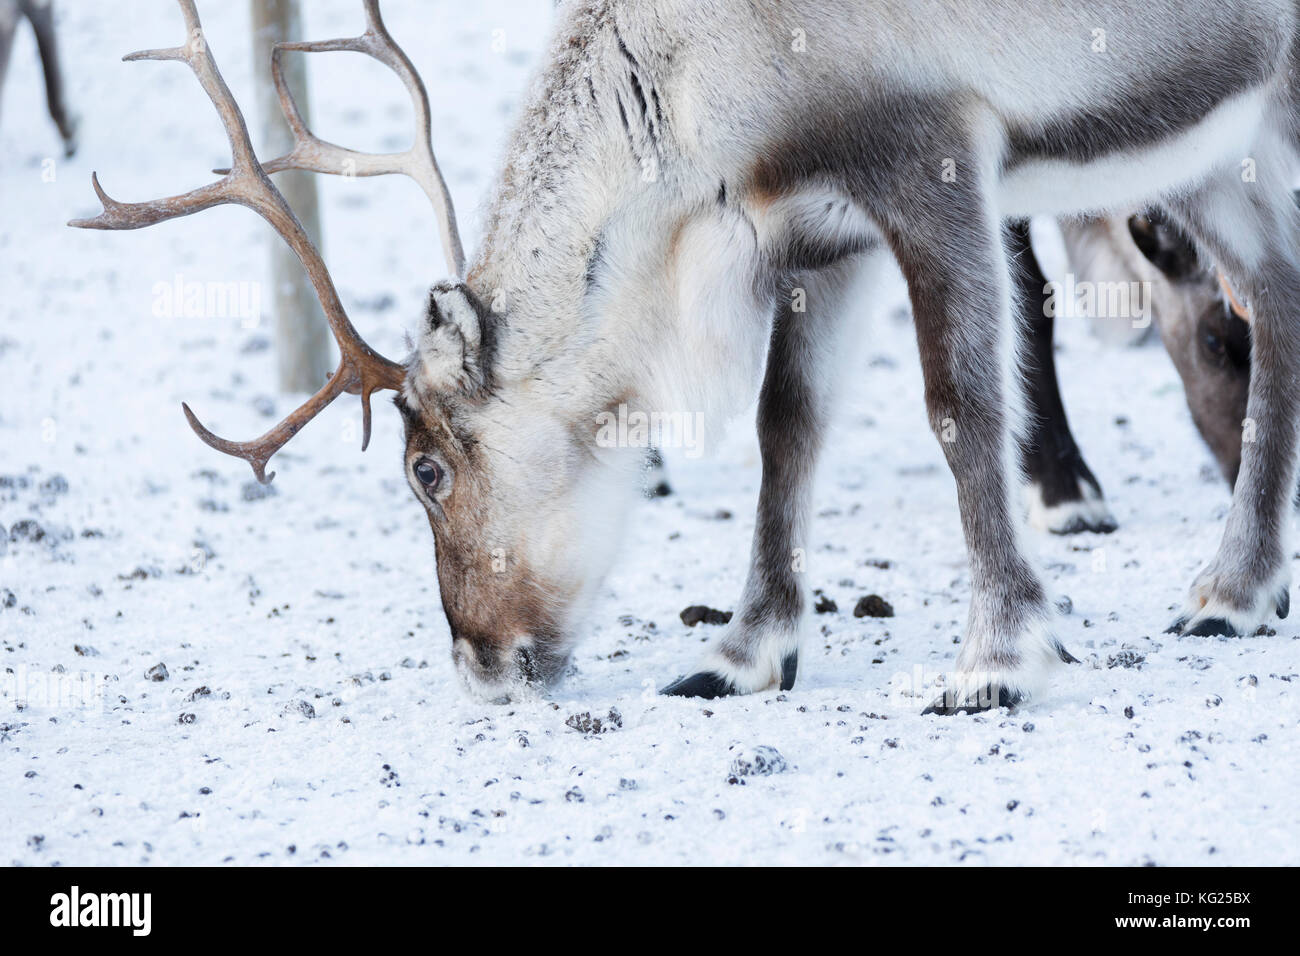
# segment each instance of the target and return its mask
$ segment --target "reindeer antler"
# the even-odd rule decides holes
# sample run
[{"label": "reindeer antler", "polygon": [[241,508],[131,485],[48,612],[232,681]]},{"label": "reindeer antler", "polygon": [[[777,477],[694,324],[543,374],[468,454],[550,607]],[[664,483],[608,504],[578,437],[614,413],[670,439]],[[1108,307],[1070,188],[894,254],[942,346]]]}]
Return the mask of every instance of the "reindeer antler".
[{"label": "reindeer antler", "polygon": [[[457,279],[464,276],[465,261],[451,197],[436,160],[431,141],[431,110],[426,88],[413,64],[385,27],[377,0],[363,0],[367,29],[358,37],[318,41],[276,43],[272,55],[272,73],[284,116],[295,138],[291,152],[263,164],[268,175],[285,170],[300,170],[326,174],[364,177],[394,174],[407,175],[423,189],[434,209],[449,270]],[[284,77],[281,56],[284,51],[315,52],[345,51],[363,53],[390,68],[408,89],[415,113],[416,133],[411,146],[403,152],[383,154],[360,152],[320,139],[307,127]]]},{"label": "reindeer antler", "polygon": [[[390,65],[410,87],[426,136],[404,155],[367,158],[320,141],[305,129],[284,83],[277,62],[273,62],[274,76],[298,144],[289,155],[263,167],[253,151],[246,123],[207,46],[193,0],[178,0],[189,36],[185,46],[132,53],[124,60],[178,60],[190,66],[219,114],[231,147],[232,165],[220,181],[177,196],[145,202],[122,203],[106,195],[94,173],[91,182],[104,208],[99,216],[69,222],[73,227],[120,230],[141,228],[224,204],[241,204],[262,216],[295,252],[311,280],[342,355],[338,369],[316,394],[258,440],[237,443],[218,437],[202,425],[186,405],[182,405],[190,425],[204,442],[220,451],[249,461],[259,482],[268,483],[275,475],[264,472],[268,460],[323,408],[345,391],[361,395],[363,414],[363,451],[368,445],[371,429],[370,394],[379,389],[401,390],[405,369],[377,353],[359,335],[347,317],[323,260],[279,190],[269,181],[268,170],[294,168],[336,173],[329,164],[343,160],[357,161],[359,176],[401,171],[422,183],[439,212],[449,257],[456,259],[458,276],[463,259],[451,206],[428,141],[429,115],[424,87],[413,67],[384,29],[376,0],[365,0],[368,29],[361,38],[317,44],[284,44],[285,49],[359,49]],[[319,152],[315,165],[305,164]]]}]

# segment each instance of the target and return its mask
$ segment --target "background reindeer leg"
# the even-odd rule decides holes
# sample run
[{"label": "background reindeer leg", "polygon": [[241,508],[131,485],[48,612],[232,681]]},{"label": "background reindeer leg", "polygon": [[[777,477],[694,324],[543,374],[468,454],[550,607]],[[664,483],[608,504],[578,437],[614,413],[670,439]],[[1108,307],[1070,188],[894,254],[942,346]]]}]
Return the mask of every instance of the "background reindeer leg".
[{"label": "background reindeer leg", "polygon": [[1253,633],[1275,613],[1282,618],[1289,612],[1290,552],[1287,543],[1292,520],[1291,501],[1296,489],[1297,452],[1300,445],[1300,390],[1295,379],[1300,357],[1300,214],[1291,200],[1289,176],[1293,168],[1280,149],[1265,143],[1249,155],[1256,159],[1257,181],[1243,182],[1236,169],[1226,169],[1193,196],[1170,198],[1168,209],[1226,272],[1235,290],[1248,299],[1251,316],[1251,372],[1240,471],[1234,489],[1233,503],[1216,556],[1194,581],[1184,612],[1170,630],[1193,635],[1243,635]]},{"label": "background reindeer leg", "polygon": [[1022,340],[1025,363],[1023,379],[1027,418],[1020,444],[1020,462],[1030,483],[1027,492],[1030,500],[1029,517],[1032,525],[1057,534],[1072,534],[1088,531],[1110,534],[1118,525],[1106,506],[1101,486],[1085,462],[1072,434],[1059,391],[1054,358],[1054,317],[1046,310],[1047,281],[1031,246],[1028,220],[1010,222],[1006,242],[1016,293],[1013,304]]},{"label": "background reindeer leg", "polygon": [[739,607],[724,633],[711,644],[705,661],[694,675],[678,679],[663,690],[665,694],[707,698],[757,691],[774,685],[786,690],[794,686],[798,665],[799,638],[808,600],[803,571],[806,565],[814,472],[830,410],[838,327],[844,326],[843,301],[863,257],[853,256],[818,272],[795,274],[778,292],[777,308],[757,416],[757,427],[762,456],[762,477],[749,571]]},{"label": "background reindeer leg", "polygon": [[1050,633],[1051,614],[1042,582],[1023,551],[1011,497],[1014,480],[1013,411],[1018,395],[1015,379],[1010,279],[999,222],[978,184],[955,184],[943,192],[910,191],[914,202],[905,222],[891,224],[889,239],[908,284],[921,357],[930,422],[954,475],[970,565],[971,605],[954,676],[942,699],[931,705],[926,712],[946,714],[1012,705],[1038,690],[1052,662],[1073,659]]},{"label": "background reindeer leg", "polygon": [[4,83],[7,72],[13,41],[19,21],[19,12],[17,0],[0,0],[0,105],[2,105]]},{"label": "background reindeer leg", "polygon": [[54,26],[53,3],[34,0],[18,0],[19,7],[33,26],[43,67],[49,113],[57,127],[63,140],[66,158],[74,155],[77,147],[77,118],[68,111],[64,97],[63,81]]}]

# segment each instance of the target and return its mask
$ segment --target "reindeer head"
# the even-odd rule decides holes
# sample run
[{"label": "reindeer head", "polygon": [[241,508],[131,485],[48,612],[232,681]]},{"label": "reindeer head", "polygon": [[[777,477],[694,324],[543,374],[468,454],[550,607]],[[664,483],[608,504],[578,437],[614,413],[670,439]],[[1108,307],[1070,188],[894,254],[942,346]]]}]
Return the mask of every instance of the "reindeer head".
[{"label": "reindeer head", "polygon": [[[493,698],[508,696],[518,684],[553,680],[567,663],[576,615],[611,554],[615,536],[592,517],[604,511],[605,495],[622,484],[586,435],[562,411],[564,396],[547,399],[531,369],[500,370],[496,353],[502,319],[462,281],[440,283],[431,289],[414,353],[403,365],[380,356],[362,340],[346,315],[323,260],[268,174],[290,169],[359,176],[401,173],[417,181],[433,203],[450,272],[463,276],[465,263],[451,201],[432,151],[428,97],[417,72],[384,27],[376,0],[363,0],[367,27],[361,37],[312,43],[283,43],[275,47],[271,67],[283,110],[296,141],[290,153],[262,165],[253,152],[244,118],[217,68],[191,0],[179,0],[188,36],[183,46],[134,54],[126,58],[176,60],[189,65],[220,115],[231,147],[232,164],[219,181],[182,195],[149,202],[123,203],[112,199],[92,180],[104,209],[98,216],[69,223],[83,228],[136,229],[226,203],[245,205],[266,219],[297,254],[313,284],[342,355],[339,368],[319,392],[258,440],[235,443],[212,434],[184,407],[192,428],[212,448],[248,460],[260,482],[269,482],[268,459],[343,391],[361,395],[364,450],[370,435],[370,395],[377,390],[395,390],[406,433],[405,474],[433,529],[442,599],[451,630],[454,660],[468,686]],[[347,50],[370,55],[395,71],[411,93],[419,134],[406,152],[381,155],[359,153],[318,139],[305,125],[282,75],[280,57],[283,51]]]},{"label": "reindeer head", "polygon": [[1192,240],[1155,210],[1138,216],[1062,222],[1062,230],[1073,268],[1088,280],[1128,281],[1136,277],[1149,283],[1152,307],[1161,338],[1183,382],[1187,402],[1197,428],[1214,455],[1225,478],[1233,485],[1240,467],[1243,423],[1245,418],[1250,374],[1250,337],[1247,311],[1238,303],[1214,269],[1202,260]]},{"label": "reindeer head", "polygon": [[1228,484],[1234,486],[1239,469],[1250,378],[1251,343],[1248,311],[1240,304],[1221,274],[1202,261],[1190,237],[1155,212],[1129,218],[1128,229],[1138,250],[1168,282],[1157,299],[1156,318],[1162,340],[1184,384],[1186,400],[1196,426],[1213,453]]},{"label": "reindeer head", "polygon": [[578,615],[612,556],[617,537],[605,516],[622,513],[624,503],[614,500],[627,484],[608,458],[595,452],[591,435],[573,427],[571,411],[549,397],[531,371],[520,374],[501,369],[496,357],[501,316],[492,313],[466,283],[444,282],[430,290],[423,326],[397,404],[406,428],[405,473],[413,493],[425,510],[434,535],[442,603],[450,626],[456,668],[470,689],[489,698],[508,696],[519,684],[552,682],[567,664]]}]

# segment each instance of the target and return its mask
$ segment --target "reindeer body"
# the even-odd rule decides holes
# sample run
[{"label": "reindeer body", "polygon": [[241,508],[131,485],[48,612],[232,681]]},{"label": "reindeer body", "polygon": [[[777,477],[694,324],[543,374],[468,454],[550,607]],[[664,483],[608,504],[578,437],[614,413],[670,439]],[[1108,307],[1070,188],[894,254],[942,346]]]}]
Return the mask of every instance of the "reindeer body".
[{"label": "reindeer body", "polygon": [[[972,607],[951,704],[1014,702],[1039,685],[1050,662],[1072,659],[1050,632],[1049,609],[1037,574],[1023,555],[1010,498],[1017,416],[1010,320],[1012,292],[1001,224],[1009,215],[1098,211],[1162,198],[1247,284],[1260,289],[1263,267],[1279,292],[1296,289],[1294,211],[1284,199],[1295,152],[1294,89],[1287,83],[1297,23],[1293,2],[1088,2],[1067,5],[936,0],[770,4],[596,1],[570,3],[544,74],[516,133],[485,238],[461,294],[491,304],[495,395],[527,390],[530,415],[555,422],[551,436],[571,460],[544,451],[526,459],[561,477],[582,472],[583,440],[565,446],[555,438],[622,400],[645,408],[703,410],[716,422],[744,407],[759,385],[766,353],[767,385],[759,403],[764,475],[750,575],[737,617],[697,673],[668,689],[709,696],[792,683],[804,603],[789,555],[803,543],[841,299],[852,260],[884,245],[902,266],[913,302],[932,423],[956,477],[972,569]],[[1248,628],[1277,600],[1285,574],[1275,506],[1236,510],[1219,560],[1195,590],[1194,627]],[[448,611],[466,671],[490,681],[510,672],[509,655],[564,660],[581,602],[555,601],[544,621],[513,621],[502,639],[494,607],[481,616]],[[551,545],[582,525],[581,506],[570,503],[546,510],[551,523],[524,504],[528,482],[494,471],[493,495],[505,489],[490,536],[526,542],[525,520]],[[519,399],[454,403],[466,429],[487,428],[500,444],[519,429],[501,418]],[[1288,422],[1259,456],[1263,484],[1293,470],[1295,430]],[[569,594],[590,593],[609,550],[594,547],[579,570],[572,559],[560,561]],[[782,297],[794,285],[817,290],[811,315],[792,315]],[[443,595],[464,610],[463,580],[443,575]],[[1262,388],[1290,412],[1297,397],[1277,380]],[[1238,172],[1244,157],[1260,167],[1248,193]],[[537,568],[544,551],[521,554],[521,566]],[[446,326],[447,315],[431,310],[431,327]]]}]

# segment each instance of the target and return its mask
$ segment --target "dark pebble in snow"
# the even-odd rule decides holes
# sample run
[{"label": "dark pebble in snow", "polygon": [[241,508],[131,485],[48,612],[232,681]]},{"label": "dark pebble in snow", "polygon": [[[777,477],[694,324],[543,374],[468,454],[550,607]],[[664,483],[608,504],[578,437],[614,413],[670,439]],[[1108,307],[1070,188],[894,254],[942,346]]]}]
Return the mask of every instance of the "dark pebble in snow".
[{"label": "dark pebble in snow", "polygon": [[855,618],[869,617],[880,618],[889,618],[894,616],[894,607],[878,595],[872,594],[859,599],[853,612]]},{"label": "dark pebble in snow", "polygon": [[160,662],[149,669],[145,672],[146,679],[157,682],[165,681],[169,679],[169,672],[164,662]]},{"label": "dark pebble in snow", "polygon": [[316,713],[312,704],[305,700],[299,699],[288,705],[285,709],[285,714],[290,714],[297,713],[306,718],[311,719],[316,717]]},{"label": "dark pebble in snow", "polygon": [[565,725],[584,734],[598,734],[610,732],[622,728],[623,722],[621,714],[617,709],[611,708],[606,717],[594,717],[588,712],[571,715],[565,721]]},{"label": "dark pebble in snow", "polygon": [[836,602],[828,596],[820,594],[814,606],[814,611],[819,614],[834,613],[838,611],[838,607]]},{"label": "dark pebble in snow", "polygon": [[277,495],[278,491],[274,485],[264,485],[256,481],[248,481],[243,484],[241,488],[241,496],[244,501],[257,501]]},{"label": "dark pebble in snow", "polygon": [[197,718],[195,714],[186,712],[181,714],[178,719],[178,723],[185,725],[196,723]]},{"label": "dark pebble in snow", "polygon": [[1125,649],[1116,654],[1109,657],[1107,664],[1108,668],[1122,667],[1127,669],[1138,668],[1145,662],[1145,655],[1136,652],[1136,651]]},{"label": "dark pebble in snow", "polygon": [[93,646],[74,644],[74,651],[78,656],[89,657],[94,657],[99,655],[99,653]]},{"label": "dark pebble in snow", "polygon": [[11,608],[16,606],[17,600],[16,595],[10,590],[4,589],[0,591],[0,606],[7,608]]},{"label": "dark pebble in snow", "polygon": [[619,789],[623,791],[630,791],[638,789],[638,785],[635,779],[627,778],[620,778],[619,785]]},{"label": "dark pebble in snow", "polygon": [[785,758],[773,747],[761,745],[749,750],[742,750],[733,758],[728,782],[735,783],[741,778],[749,776],[765,776],[784,772],[789,768]]},{"label": "dark pebble in snow", "polygon": [[732,617],[732,611],[723,611],[711,608],[705,605],[691,605],[679,612],[681,620],[687,627],[693,627],[702,622],[712,625],[720,625],[728,623]]},{"label": "dark pebble in snow", "polygon": [[14,524],[9,531],[9,537],[11,541],[27,540],[34,542],[38,542],[46,536],[46,531],[35,520],[25,519]]},{"label": "dark pebble in snow", "polygon": [[566,802],[573,802],[580,803],[585,801],[584,795],[580,789],[576,786],[565,793],[565,798]]}]

